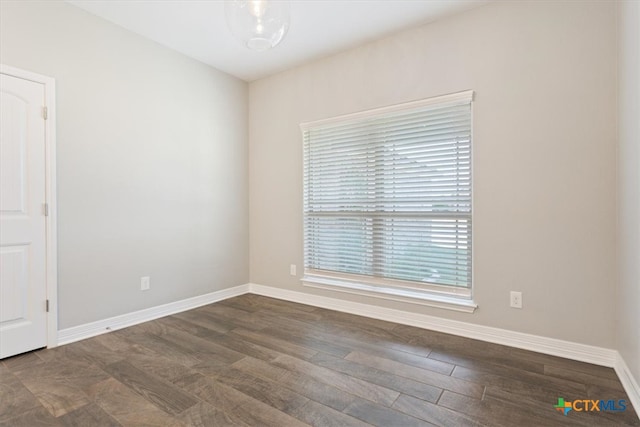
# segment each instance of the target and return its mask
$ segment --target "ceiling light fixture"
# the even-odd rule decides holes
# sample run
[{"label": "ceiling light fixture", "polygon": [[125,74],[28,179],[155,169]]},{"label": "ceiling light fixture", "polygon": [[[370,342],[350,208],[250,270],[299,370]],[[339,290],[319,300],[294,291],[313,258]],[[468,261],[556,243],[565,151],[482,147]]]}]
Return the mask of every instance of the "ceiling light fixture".
[{"label": "ceiling light fixture", "polygon": [[230,0],[225,2],[225,10],[226,20],[232,34],[247,47],[252,50],[263,51],[274,47],[281,42],[288,30],[290,18],[288,1],[254,0]]}]

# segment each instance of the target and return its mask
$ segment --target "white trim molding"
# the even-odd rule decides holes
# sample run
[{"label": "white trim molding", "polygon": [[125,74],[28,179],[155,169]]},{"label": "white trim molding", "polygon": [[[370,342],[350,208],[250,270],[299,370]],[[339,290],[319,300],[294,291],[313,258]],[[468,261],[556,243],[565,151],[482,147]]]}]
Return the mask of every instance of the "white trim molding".
[{"label": "white trim molding", "polygon": [[245,284],[194,297],[141,310],[69,328],[58,331],[58,343],[61,345],[67,344],[138,324],[192,309],[205,305],[248,293],[250,288],[248,284]]},{"label": "white trim molding", "polygon": [[367,296],[377,298],[427,306],[468,313],[473,313],[478,306],[470,299],[457,298],[447,295],[429,294],[425,292],[411,292],[410,290],[391,287],[376,286],[364,283],[359,283],[354,281],[325,278],[318,276],[304,276],[302,280],[303,285],[307,287],[316,288]]},{"label": "white trim molding", "polygon": [[636,412],[640,414],[640,387],[619,352],[615,350],[551,338],[452,320],[421,314],[408,312],[338,299],[250,283],[248,288],[250,293],[348,313],[441,332],[550,355],[608,367],[614,368]]},{"label": "white trim molding", "polygon": [[502,329],[432,316],[348,301],[251,283],[250,288],[250,293],[276,298],[353,314],[446,333],[527,350],[609,367],[614,367],[617,359],[617,351],[610,349]]},{"label": "white trim molding", "polygon": [[49,214],[45,218],[46,228],[45,235],[46,255],[45,277],[46,283],[46,294],[49,310],[47,316],[47,347],[52,348],[58,345],[58,315],[57,292],[57,213],[56,178],[56,113],[55,90],[55,79],[53,78],[3,64],[0,64],[0,73],[43,84],[45,93],[45,105],[46,111],[45,122],[45,196]]},{"label": "white trim molding", "polygon": [[628,366],[621,355],[618,353],[614,368],[637,414],[640,414],[640,387],[638,382],[631,372]]},{"label": "white trim molding", "polygon": [[382,114],[427,107],[435,105],[439,106],[447,104],[454,105],[472,102],[474,97],[474,90],[466,90],[464,91],[427,98],[389,106],[381,107],[324,119],[301,123],[300,127],[302,131],[308,130],[309,128],[360,119],[376,116]]},{"label": "white trim molding", "polygon": [[619,352],[615,350],[513,331],[463,322],[354,302],[252,283],[234,287],[142,310],[61,330],[58,335],[60,345],[67,344],[134,325],[249,293],[348,313],[441,332],[570,359],[614,368],[636,412],[640,412],[640,387]]}]

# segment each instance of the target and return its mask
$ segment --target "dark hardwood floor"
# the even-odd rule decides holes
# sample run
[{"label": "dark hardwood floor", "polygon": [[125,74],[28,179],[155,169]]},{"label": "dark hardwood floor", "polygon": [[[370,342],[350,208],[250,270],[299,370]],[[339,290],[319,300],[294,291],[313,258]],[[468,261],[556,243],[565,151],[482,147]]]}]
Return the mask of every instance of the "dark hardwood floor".
[{"label": "dark hardwood floor", "polygon": [[[627,425],[640,426],[640,421],[612,369],[411,327],[253,295],[246,295],[50,350],[41,350],[3,360],[0,364],[0,426],[227,426],[433,426],[602,426]],[[565,416],[553,408],[560,396],[566,400],[627,400],[627,410],[622,412],[570,412]]]}]

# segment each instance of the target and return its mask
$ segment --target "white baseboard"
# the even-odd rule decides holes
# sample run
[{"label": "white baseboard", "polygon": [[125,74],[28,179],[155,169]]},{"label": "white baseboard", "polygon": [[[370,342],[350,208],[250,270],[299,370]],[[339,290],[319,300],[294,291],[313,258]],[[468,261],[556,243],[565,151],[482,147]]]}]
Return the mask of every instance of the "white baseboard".
[{"label": "white baseboard", "polygon": [[615,350],[502,329],[463,322],[360,303],[250,283],[191,298],[65,329],[58,332],[58,344],[63,345],[166,316],[248,293],[260,295],[363,316],[499,344],[608,367],[614,368],[636,412],[640,413],[640,387],[619,352]]},{"label": "white baseboard", "polygon": [[617,374],[636,412],[640,417],[640,387],[630,370],[628,366],[620,354],[619,353],[614,367]]},{"label": "white baseboard", "polygon": [[398,323],[489,342],[575,360],[598,365],[614,368],[636,412],[640,414],[640,387],[619,352],[615,350],[513,331],[452,320],[426,315],[348,301],[251,283],[249,292],[255,294],[363,316]]},{"label": "white baseboard", "polygon": [[617,359],[617,351],[609,349],[507,330],[446,319],[438,317],[392,309],[366,304],[353,302],[266,286],[251,283],[250,292],[256,294],[359,315],[451,334],[533,351],[609,367],[613,367]]},{"label": "white baseboard", "polygon": [[248,293],[250,288],[249,284],[245,284],[166,304],[93,322],[69,328],[58,331],[58,345],[63,345],[109,332],[177,313],[188,310],[236,296]]}]

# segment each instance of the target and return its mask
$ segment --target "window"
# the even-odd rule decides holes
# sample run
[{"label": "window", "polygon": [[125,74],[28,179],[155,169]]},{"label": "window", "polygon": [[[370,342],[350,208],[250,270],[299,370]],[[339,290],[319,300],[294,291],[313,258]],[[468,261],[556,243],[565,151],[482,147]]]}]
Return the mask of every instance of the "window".
[{"label": "window", "polygon": [[471,104],[473,91],[458,93],[301,125],[304,143],[304,228],[305,284],[453,308],[471,312],[476,307],[471,300],[472,266]]}]

